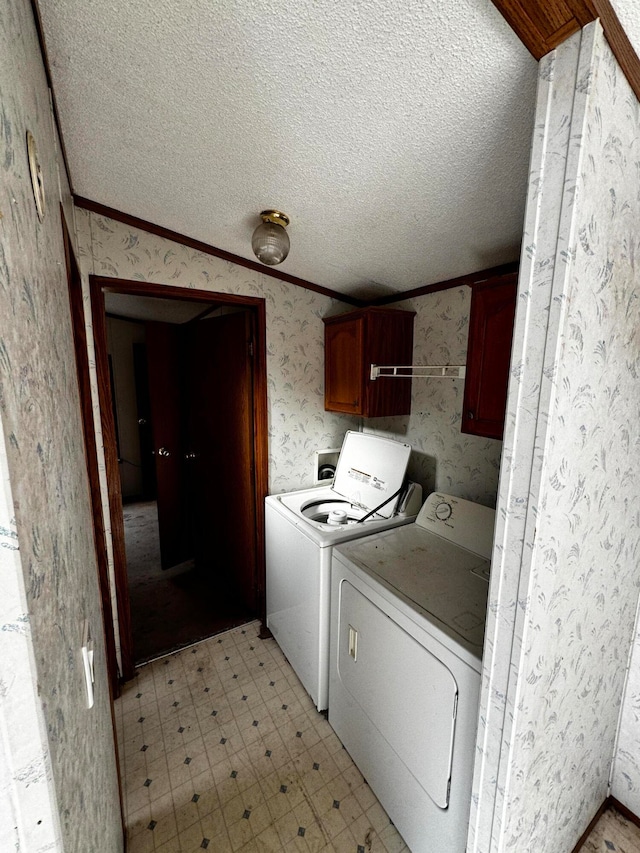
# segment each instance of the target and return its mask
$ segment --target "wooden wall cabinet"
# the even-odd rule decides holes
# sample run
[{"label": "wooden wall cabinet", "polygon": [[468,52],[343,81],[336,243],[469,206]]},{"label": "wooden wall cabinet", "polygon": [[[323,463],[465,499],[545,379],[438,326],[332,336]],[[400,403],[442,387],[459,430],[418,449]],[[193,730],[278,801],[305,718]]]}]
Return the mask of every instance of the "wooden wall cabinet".
[{"label": "wooden wall cabinet", "polygon": [[386,365],[411,365],[413,353],[413,324],[415,312],[380,308],[366,308],[325,319],[325,410],[359,415],[365,417],[379,417],[409,414],[411,403],[411,378],[379,378],[373,381],[369,378],[371,364]]},{"label": "wooden wall cabinet", "polygon": [[517,286],[517,272],[474,285],[472,293],[465,387],[461,432],[498,439],[503,438],[509,368],[513,334]]}]

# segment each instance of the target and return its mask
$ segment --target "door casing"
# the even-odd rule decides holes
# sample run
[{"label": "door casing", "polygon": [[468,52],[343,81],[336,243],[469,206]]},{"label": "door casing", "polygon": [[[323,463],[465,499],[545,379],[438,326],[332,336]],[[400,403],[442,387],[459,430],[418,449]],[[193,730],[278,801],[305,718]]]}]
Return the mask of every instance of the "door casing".
[{"label": "door casing", "polygon": [[259,619],[265,624],[264,516],[260,509],[268,492],[268,440],[266,350],[266,316],[265,299],[184,288],[174,286],[91,275],[89,277],[99,401],[105,457],[109,511],[110,515],[123,680],[130,680],[134,674],[134,656],[125,546],[122,502],[114,418],[111,403],[110,379],[108,365],[105,304],[104,293],[108,292],[242,307],[254,313],[254,377],[253,420],[256,550],[255,585]]}]

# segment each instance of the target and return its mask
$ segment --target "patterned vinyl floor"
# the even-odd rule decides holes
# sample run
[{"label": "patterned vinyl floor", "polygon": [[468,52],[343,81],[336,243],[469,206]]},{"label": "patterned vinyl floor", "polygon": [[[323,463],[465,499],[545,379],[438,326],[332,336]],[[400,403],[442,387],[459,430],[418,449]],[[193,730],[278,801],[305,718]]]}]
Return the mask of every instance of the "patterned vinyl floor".
[{"label": "patterned vinyl floor", "polygon": [[628,821],[614,808],[610,808],[602,816],[582,848],[581,853],[611,853],[615,851],[619,853],[640,853],[640,828]]},{"label": "patterned vinyl floor", "polygon": [[408,849],[324,717],[318,713],[274,641],[257,639],[258,623],[253,622],[142,667],[115,704],[125,803],[129,853],[200,853],[204,849],[218,853],[233,851],[275,853],[282,851],[337,851],[341,853],[400,853]]},{"label": "patterned vinyl floor", "polygon": [[[258,639],[258,622],[252,622],[142,667],[115,704],[129,853],[198,853],[208,849],[212,853],[276,853],[292,851],[299,853],[409,853],[405,844],[324,717],[318,713],[274,641]],[[611,809],[605,813],[584,846],[583,853],[640,853],[640,830]]]}]

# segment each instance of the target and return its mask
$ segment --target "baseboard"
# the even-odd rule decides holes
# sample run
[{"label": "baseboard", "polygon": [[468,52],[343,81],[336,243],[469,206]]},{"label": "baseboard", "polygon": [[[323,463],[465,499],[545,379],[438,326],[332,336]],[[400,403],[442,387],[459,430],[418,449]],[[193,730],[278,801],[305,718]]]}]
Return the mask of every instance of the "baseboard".
[{"label": "baseboard", "polygon": [[261,621],[259,634],[258,635],[259,639],[263,640],[266,639],[272,639],[273,635],[269,628],[267,628],[265,621]]},{"label": "baseboard", "polygon": [[640,818],[614,797],[610,796],[607,802],[607,807],[613,807],[627,820],[640,828]]},{"label": "baseboard", "polygon": [[597,823],[605,811],[610,808],[614,808],[627,820],[640,828],[640,818],[629,809],[612,796],[608,796],[600,807],[587,828],[573,849],[571,853],[579,853]]},{"label": "baseboard", "polygon": [[587,839],[593,830],[603,813],[610,807],[612,798],[611,797],[607,797],[598,810],[586,829],[573,849],[571,853],[579,853]]}]

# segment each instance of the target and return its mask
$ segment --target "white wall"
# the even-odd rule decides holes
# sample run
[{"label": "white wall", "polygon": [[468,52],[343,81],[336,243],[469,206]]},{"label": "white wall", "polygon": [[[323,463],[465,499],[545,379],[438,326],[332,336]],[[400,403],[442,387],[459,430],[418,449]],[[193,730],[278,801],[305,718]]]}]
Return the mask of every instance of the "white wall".
[{"label": "white wall", "polygon": [[[117,853],[123,849],[123,843],[101,613],[73,345],[59,201],[69,215],[73,209],[53,129],[47,85],[29,0],[7,0],[0,7],[0,137],[2,141],[0,254],[0,850],[87,852],[99,848]],[[42,224],[37,218],[27,165],[26,131],[31,129],[39,149],[48,210]],[[80,649],[84,617],[90,620],[95,643],[96,705],[88,711]],[[59,191],[58,168],[61,172],[62,199]]]},{"label": "white wall", "polygon": [[640,301],[636,261],[640,256],[640,204],[638,178],[640,116],[637,103],[596,21],[541,61],[517,316],[486,635],[479,737],[469,849],[475,851],[570,851],[607,795],[627,660],[638,598],[640,435],[638,431],[637,377],[640,373]]}]

